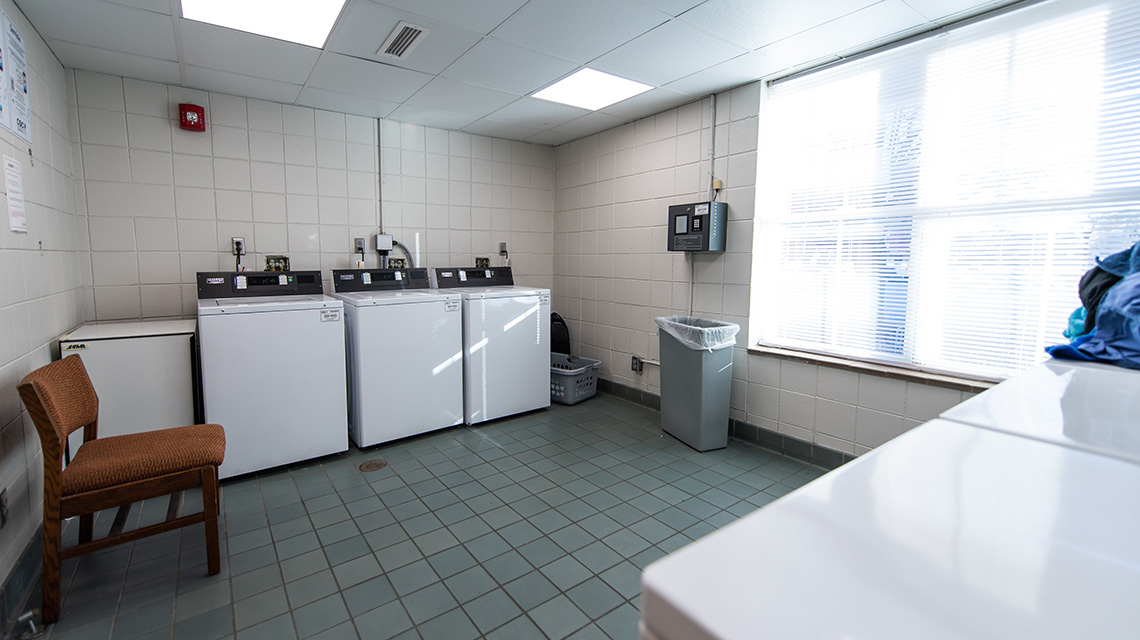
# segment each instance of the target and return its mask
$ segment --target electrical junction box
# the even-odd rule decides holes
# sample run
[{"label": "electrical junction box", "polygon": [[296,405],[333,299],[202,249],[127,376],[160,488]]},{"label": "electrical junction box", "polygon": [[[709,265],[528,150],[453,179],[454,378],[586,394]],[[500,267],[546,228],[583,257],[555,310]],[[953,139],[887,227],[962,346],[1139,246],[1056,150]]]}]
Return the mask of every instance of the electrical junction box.
[{"label": "electrical junction box", "polygon": [[727,223],[727,204],[722,202],[702,202],[690,204],[676,205],[668,207],[668,250],[690,252],[725,252]]}]

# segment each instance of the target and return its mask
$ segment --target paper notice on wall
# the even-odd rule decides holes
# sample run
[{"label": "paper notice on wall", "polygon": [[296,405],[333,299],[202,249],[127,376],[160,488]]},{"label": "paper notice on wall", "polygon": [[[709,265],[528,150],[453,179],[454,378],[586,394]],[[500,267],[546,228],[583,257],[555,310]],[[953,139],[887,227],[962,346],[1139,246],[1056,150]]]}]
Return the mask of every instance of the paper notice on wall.
[{"label": "paper notice on wall", "polygon": [[31,113],[28,82],[28,69],[24,39],[18,28],[9,20],[6,14],[0,11],[0,27],[4,31],[0,41],[0,105],[0,124],[25,142],[31,145]]},{"label": "paper notice on wall", "polygon": [[22,178],[22,167],[19,161],[5,154],[3,158],[3,165],[10,225],[10,230],[18,232],[27,232],[27,223]]}]

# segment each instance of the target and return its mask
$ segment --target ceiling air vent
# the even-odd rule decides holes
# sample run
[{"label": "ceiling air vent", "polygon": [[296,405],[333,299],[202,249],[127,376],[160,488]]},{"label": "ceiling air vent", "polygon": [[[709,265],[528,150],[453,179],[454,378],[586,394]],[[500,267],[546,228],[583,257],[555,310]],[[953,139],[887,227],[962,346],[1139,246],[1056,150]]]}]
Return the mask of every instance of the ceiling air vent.
[{"label": "ceiling air vent", "polygon": [[384,55],[399,59],[407,57],[416,46],[420,43],[430,30],[401,21],[394,29],[376,53],[380,55]]}]

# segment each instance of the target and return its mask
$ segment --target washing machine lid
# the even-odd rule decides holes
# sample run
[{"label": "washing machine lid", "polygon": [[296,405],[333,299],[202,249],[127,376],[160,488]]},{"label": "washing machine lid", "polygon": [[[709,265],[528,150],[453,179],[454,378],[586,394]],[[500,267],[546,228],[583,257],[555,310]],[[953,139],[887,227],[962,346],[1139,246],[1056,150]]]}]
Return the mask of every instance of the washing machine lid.
[{"label": "washing machine lid", "polygon": [[1140,372],[1106,364],[1056,360],[1050,360],[1036,366],[942,413],[940,417],[971,425],[1005,432],[1140,463],[1140,430],[1135,426],[1140,412]]},{"label": "washing machine lid", "polygon": [[463,296],[457,292],[449,292],[430,290],[400,290],[336,293],[332,296],[343,301],[345,305],[357,307],[380,306],[408,304],[419,304],[437,302],[459,302]]},{"label": "washing machine lid", "polygon": [[196,330],[196,324],[194,320],[148,320],[144,321],[123,321],[88,323],[82,325],[73,331],[61,337],[60,341],[72,341],[77,340],[90,341],[159,336],[187,334],[193,334]]},{"label": "washing machine lid", "polygon": [[324,295],[291,295],[287,296],[268,296],[249,298],[222,298],[202,299],[198,301],[198,316],[215,315],[228,315],[246,313],[258,313],[312,309],[343,309],[343,301]]},{"label": "washing machine lid", "polygon": [[485,299],[518,297],[539,296],[550,296],[550,290],[523,286],[498,286],[494,287],[477,288],[479,287],[450,289],[450,291],[454,291],[461,292],[465,299]]}]

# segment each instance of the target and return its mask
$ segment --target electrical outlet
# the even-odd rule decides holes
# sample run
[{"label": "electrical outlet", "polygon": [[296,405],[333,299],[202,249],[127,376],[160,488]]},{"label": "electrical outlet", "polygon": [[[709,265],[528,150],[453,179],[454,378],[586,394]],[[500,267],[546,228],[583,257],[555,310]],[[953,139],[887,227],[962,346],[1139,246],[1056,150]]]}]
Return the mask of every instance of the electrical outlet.
[{"label": "electrical outlet", "polygon": [[506,242],[500,242],[499,245],[499,255],[503,256],[507,255],[507,247]]},{"label": "electrical outlet", "polygon": [[401,269],[406,268],[405,258],[388,258],[387,263],[387,267],[390,269]]},{"label": "electrical outlet", "polygon": [[631,370],[640,374],[643,370],[643,362],[639,356],[633,355],[631,358]]},{"label": "electrical outlet", "polygon": [[366,250],[365,242],[365,238],[359,237],[354,239],[354,252],[362,252]]},{"label": "electrical outlet", "polygon": [[246,245],[243,237],[231,237],[231,243],[232,255],[246,255]]},{"label": "electrical outlet", "polygon": [[490,257],[475,257],[474,259],[476,268],[490,268]]},{"label": "electrical outlet", "polygon": [[9,515],[9,508],[8,501],[7,490],[6,488],[0,492],[0,528],[2,528],[6,525]]}]

